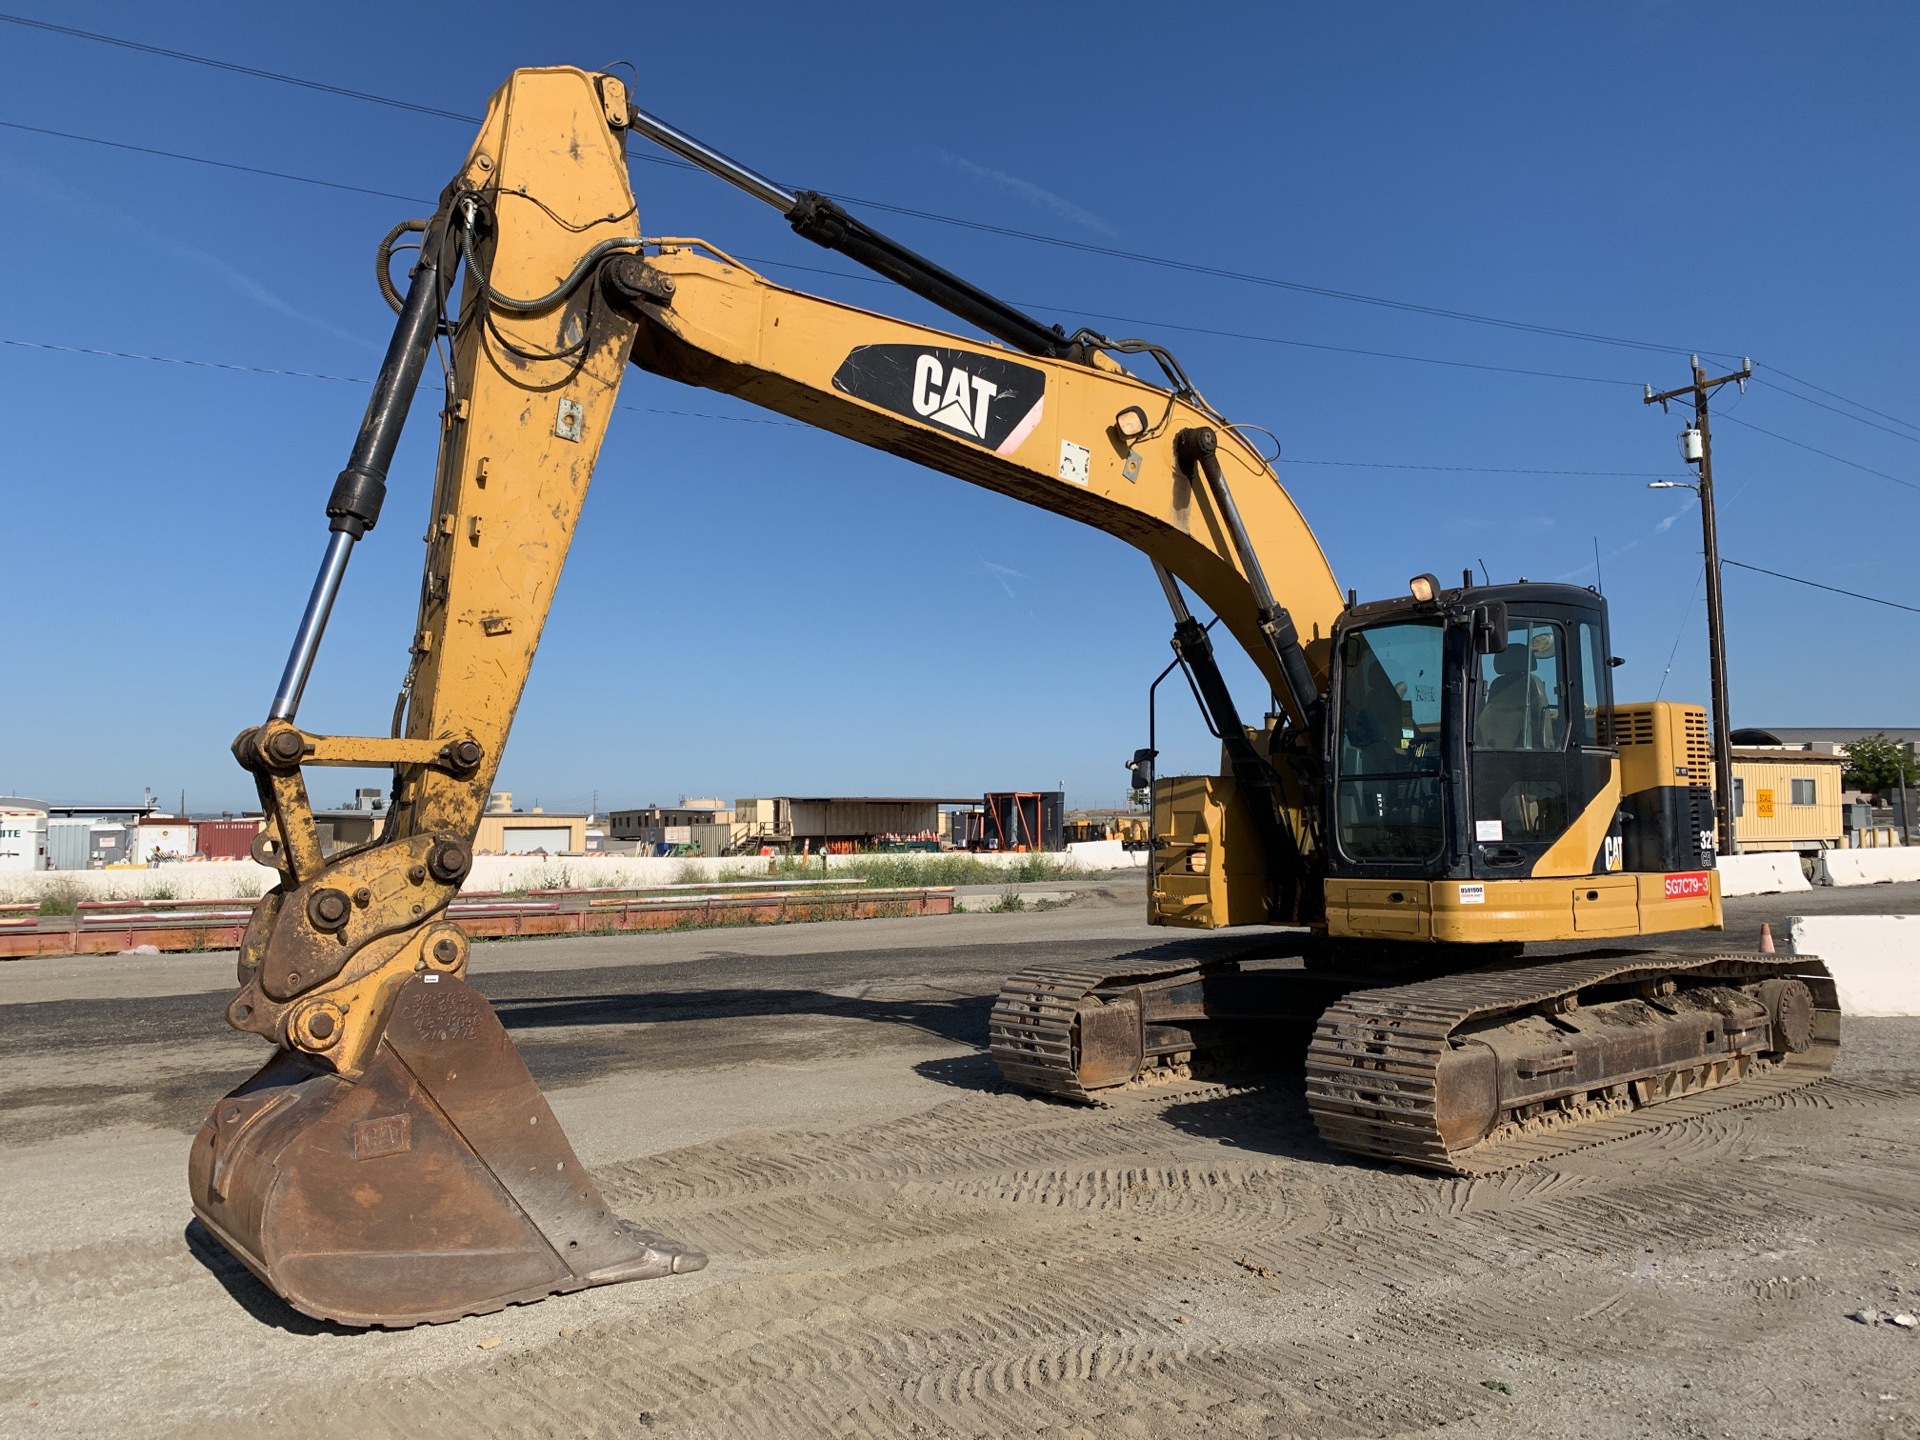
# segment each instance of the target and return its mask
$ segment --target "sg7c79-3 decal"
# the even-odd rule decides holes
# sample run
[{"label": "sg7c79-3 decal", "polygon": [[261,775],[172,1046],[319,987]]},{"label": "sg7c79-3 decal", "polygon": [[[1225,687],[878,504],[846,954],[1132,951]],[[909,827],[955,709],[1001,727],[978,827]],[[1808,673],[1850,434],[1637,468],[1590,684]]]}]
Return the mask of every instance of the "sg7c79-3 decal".
[{"label": "sg7c79-3 decal", "polygon": [[831,381],[839,391],[1009,456],[1030,436],[1042,416],[1046,375],[1042,371],[994,355],[951,348],[893,344],[857,346],[842,363]]}]

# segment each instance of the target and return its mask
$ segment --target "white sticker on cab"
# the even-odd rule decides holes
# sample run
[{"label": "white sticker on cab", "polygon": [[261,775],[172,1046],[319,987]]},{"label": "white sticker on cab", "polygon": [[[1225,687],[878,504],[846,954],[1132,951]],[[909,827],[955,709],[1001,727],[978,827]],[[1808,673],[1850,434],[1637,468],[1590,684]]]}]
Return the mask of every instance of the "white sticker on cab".
[{"label": "white sticker on cab", "polygon": [[1485,900],[1484,884],[1463,884],[1459,886],[1458,898],[1461,905],[1477,904],[1484,904]]},{"label": "white sticker on cab", "polygon": [[1503,841],[1504,836],[1503,821],[1497,820],[1476,820],[1476,841],[1483,843]]}]

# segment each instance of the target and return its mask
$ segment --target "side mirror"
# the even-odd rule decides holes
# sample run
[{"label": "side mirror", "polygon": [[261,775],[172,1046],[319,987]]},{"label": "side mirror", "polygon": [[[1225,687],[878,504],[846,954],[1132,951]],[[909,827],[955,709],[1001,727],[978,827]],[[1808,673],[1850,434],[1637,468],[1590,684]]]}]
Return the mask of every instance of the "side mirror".
[{"label": "side mirror", "polygon": [[1475,608],[1473,619],[1473,640],[1475,653],[1484,655],[1502,653],[1508,646],[1508,611],[1505,601],[1489,601]]},{"label": "side mirror", "polygon": [[1154,782],[1154,762],[1158,752],[1150,748],[1140,748],[1135,751],[1127,766],[1131,774],[1131,789],[1150,791]]}]

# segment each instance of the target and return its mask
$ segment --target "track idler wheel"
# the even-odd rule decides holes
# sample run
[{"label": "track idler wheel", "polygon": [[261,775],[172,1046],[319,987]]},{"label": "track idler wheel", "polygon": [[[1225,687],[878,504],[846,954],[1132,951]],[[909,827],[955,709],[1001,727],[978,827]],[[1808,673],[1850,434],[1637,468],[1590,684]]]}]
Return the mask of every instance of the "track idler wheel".
[{"label": "track idler wheel", "polygon": [[216,1106],[194,1142],[188,1174],[195,1213],[217,1239],[288,1303],[308,1315],[349,1325],[396,1327],[450,1320],[581,1288],[699,1270],[707,1257],[624,1220],[609,1210],[488,1002],[456,976],[420,973],[403,985],[374,1059],[357,1079],[346,1080],[299,1051],[283,1050]]}]

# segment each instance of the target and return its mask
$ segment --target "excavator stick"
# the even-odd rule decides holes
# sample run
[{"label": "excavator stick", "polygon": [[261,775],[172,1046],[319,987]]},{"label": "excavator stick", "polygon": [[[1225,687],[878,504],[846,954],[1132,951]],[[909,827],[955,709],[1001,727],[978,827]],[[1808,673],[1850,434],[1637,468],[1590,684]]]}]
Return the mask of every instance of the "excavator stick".
[{"label": "excavator stick", "polygon": [[582,1288],[698,1270],[706,1258],[614,1215],[596,1188],[485,997],[456,976],[427,972],[404,983],[371,1064],[351,1082],[299,1051],[283,1050],[214,1108],[196,1139],[189,1167],[195,1214],[225,1247],[303,1314],[348,1325],[392,1327],[447,1321]]},{"label": "excavator stick", "polygon": [[[616,1216],[596,1189],[491,1006],[464,981],[471,943],[445,911],[471,870],[474,840],[632,347],[637,322],[615,272],[638,269],[637,294],[651,294],[623,152],[626,94],[616,78],[559,68],[521,71],[494,97],[472,151],[431,219],[398,226],[380,251],[384,276],[393,240],[406,228],[420,232],[419,252],[384,363],[356,443],[330,497],[328,547],[266,722],[236,739],[234,755],[254,777],[269,824],[254,850],[282,879],[259,904],[243,942],[228,1023],[273,1042],[274,1058],[212,1110],[191,1151],[189,1179],[194,1212],[221,1243],[299,1311],[349,1325],[395,1327],[455,1319],[582,1288],[699,1270],[706,1257]],[[419,616],[392,734],[383,737],[319,736],[296,726],[295,715],[353,546],[377,524],[394,449],[437,336],[452,340]],[[395,778],[384,831],[373,843],[329,855],[322,844],[302,773],[307,765],[391,768]]]}]

